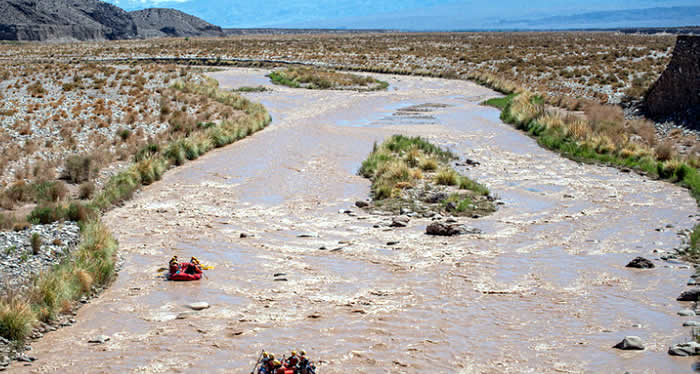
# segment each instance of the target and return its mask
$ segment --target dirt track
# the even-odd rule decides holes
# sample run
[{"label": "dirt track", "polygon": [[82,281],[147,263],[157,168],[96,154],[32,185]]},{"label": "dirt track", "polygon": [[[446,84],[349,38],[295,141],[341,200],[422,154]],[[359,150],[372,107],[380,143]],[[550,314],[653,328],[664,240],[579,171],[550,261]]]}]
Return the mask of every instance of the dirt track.
[{"label": "dirt track", "polygon": [[[679,243],[676,230],[691,227],[697,204],[684,189],[613,169],[575,163],[540,148],[534,141],[500,122],[496,111],[478,105],[493,92],[468,82],[402,77],[381,77],[393,84],[389,91],[374,93],[298,90],[274,86],[273,91],[249,95],[267,105],[274,120],[264,131],[167,173],[161,182],[144,189],[132,202],[107,214],[106,220],[119,239],[126,263],[115,284],[98,299],[80,310],[77,324],[50,334],[33,347],[38,361],[25,368],[13,365],[18,372],[249,372],[262,348],[278,353],[305,348],[314,360],[322,360],[320,373],[447,372],[690,372],[693,359],[672,358],[666,354],[669,344],[687,341],[689,332],[675,312],[684,306],[674,300],[691,271],[658,261],[656,270],[638,271],[623,268],[637,254],[656,259],[653,249],[668,250]],[[423,234],[429,220],[414,218],[406,229],[388,229],[389,217],[371,216],[353,207],[353,214],[338,213],[368,196],[369,182],[354,174],[376,141],[395,133],[422,135],[482,164],[464,173],[488,185],[506,204],[487,218],[462,220],[467,226],[481,228],[485,234],[438,239]],[[198,283],[165,282],[156,272],[172,254],[197,257],[215,267]],[[239,69],[211,74],[226,87],[265,85],[264,71]],[[609,348],[627,335],[641,335],[648,348],[642,352],[623,352]],[[401,108],[427,103],[448,105],[414,116],[399,115]],[[212,308],[175,318],[193,301],[207,301]],[[88,345],[87,339],[100,333],[112,337],[105,345]],[[286,273],[286,281],[274,281],[274,273]],[[670,223],[674,229],[654,231]]]}]

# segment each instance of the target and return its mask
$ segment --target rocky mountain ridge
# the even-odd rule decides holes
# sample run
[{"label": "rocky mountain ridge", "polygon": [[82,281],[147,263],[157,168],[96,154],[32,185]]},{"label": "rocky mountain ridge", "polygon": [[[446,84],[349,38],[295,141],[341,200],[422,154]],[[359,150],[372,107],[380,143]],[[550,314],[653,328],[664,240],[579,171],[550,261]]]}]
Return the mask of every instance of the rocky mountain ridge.
[{"label": "rocky mountain ridge", "polygon": [[116,6],[97,0],[0,0],[0,14],[4,15],[0,21],[0,40],[31,41],[111,40],[162,37],[209,36],[222,36],[223,32],[218,26],[212,25],[198,18],[173,9],[148,9],[132,12],[128,12]]}]

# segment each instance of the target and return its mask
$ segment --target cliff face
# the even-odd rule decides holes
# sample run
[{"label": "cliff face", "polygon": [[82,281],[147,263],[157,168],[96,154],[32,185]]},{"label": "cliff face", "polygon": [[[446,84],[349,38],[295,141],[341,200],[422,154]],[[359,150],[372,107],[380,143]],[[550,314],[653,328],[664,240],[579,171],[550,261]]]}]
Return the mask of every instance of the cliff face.
[{"label": "cliff face", "polygon": [[128,39],[137,37],[137,28],[130,15],[120,8],[97,0],[0,0],[0,39],[9,40],[101,40]]},{"label": "cliff face", "polygon": [[0,40],[34,41],[61,40],[107,40],[160,37],[211,36],[224,36],[223,29],[198,18],[173,9],[152,8],[129,13],[116,6],[97,0],[0,0]]},{"label": "cliff face", "polygon": [[129,12],[137,26],[140,35],[147,38],[152,37],[174,37],[197,36],[224,36],[223,30],[219,27],[211,24],[201,19],[173,9],[155,8]]},{"label": "cliff face", "polygon": [[652,116],[664,116],[686,111],[697,112],[700,106],[700,36],[687,36],[678,36],[678,37],[671,61],[658,80],[650,89],[645,99],[647,109]]}]

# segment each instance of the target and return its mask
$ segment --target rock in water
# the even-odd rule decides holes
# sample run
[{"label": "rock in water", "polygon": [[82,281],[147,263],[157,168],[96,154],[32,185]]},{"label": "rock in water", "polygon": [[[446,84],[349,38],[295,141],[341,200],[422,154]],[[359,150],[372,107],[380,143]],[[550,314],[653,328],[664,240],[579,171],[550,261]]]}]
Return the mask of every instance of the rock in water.
[{"label": "rock in water", "polygon": [[360,208],[364,208],[370,205],[367,202],[363,201],[356,201],[355,204],[356,207]]},{"label": "rock in water", "polygon": [[683,309],[685,310],[681,310],[678,312],[676,313],[680,316],[695,316],[696,314],[693,310],[687,309]]},{"label": "rock in water", "polygon": [[450,236],[459,235],[464,233],[464,229],[459,225],[450,225],[438,222],[434,222],[427,226],[426,231],[426,235],[445,236]]},{"label": "rock in water", "polygon": [[104,335],[100,335],[95,337],[94,337],[87,341],[90,343],[101,344],[103,344],[111,339],[110,338],[110,337]]},{"label": "rock in water", "polygon": [[700,344],[696,342],[692,342],[676,344],[669,348],[668,354],[674,356],[694,356],[700,354]]},{"label": "rock in water", "polygon": [[392,220],[392,224],[391,222],[390,227],[397,227],[401,228],[402,227],[406,227],[409,221],[409,218],[407,217],[394,217]]},{"label": "rock in water", "polygon": [[626,350],[644,350],[644,346],[640,337],[634,336],[626,336],[623,340],[614,346],[612,347],[617,349]]},{"label": "rock in water", "polygon": [[196,302],[188,305],[188,307],[194,310],[198,310],[197,311],[209,308],[210,306],[208,303],[204,302]]},{"label": "rock in water", "polygon": [[641,257],[637,257],[630,262],[625,266],[631,268],[645,269],[654,268],[655,266],[651,261],[645,258]]},{"label": "rock in water", "polygon": [[680,296],[676,299],[679,301],[698,301],[700,298],[700,288],[697,288],[682,292]]}]

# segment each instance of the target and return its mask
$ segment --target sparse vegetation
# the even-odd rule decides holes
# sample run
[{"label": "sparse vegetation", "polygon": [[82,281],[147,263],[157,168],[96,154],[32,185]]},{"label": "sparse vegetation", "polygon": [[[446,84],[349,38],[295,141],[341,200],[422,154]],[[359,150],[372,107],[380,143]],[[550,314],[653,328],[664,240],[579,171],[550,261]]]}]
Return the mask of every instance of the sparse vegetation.
[{"label": "sparse vegetation", "polygon": [[80,183],[88,181],[94,178],[99,171],[99,168],[94,159],[88,155],[74,155],[68,157],[65,162],[65,173],[67,178],[73,183]]},{"label": "sparse vegetation", "polygon": [[250,86],[244,86],[234,89],[232,89],[232,92],[244,93],[248,93],[263,92],[269,91],[269,89],[264,86],[248,87]]},{"label": "sparse vegetation", "polygon": [[40,254],[39,253],[42,243],[41,236],[37,233],[33,233],[31,237],[31,241],[32,253],[34,255]]}]

